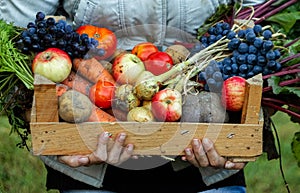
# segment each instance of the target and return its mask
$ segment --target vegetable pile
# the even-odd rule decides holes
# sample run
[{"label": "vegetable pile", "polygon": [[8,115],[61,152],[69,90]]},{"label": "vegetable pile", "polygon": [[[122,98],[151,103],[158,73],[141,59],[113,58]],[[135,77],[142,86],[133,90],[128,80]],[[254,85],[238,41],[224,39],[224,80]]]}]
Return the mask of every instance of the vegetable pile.
[{"label": "vegetable pile", "polygon": [[[115,34],[107,29],[89,25],[85,25],[75,30],[63,20],[56,21],[54,17],[47,17],[41,12],[36,13],[36,20],[27,24],[27,29],[20,29],[1,20],[0,26],[1,40],[1,66],[0,70],[1,82],[1,109],[7,113],[14,128],[28,128],[25,132],[29,133],[28,121],[16,119],[23,113],[9,111],[22,104],[14,96],[25,96],[32,101],[33,73],[42,75],[55,82],[59,99],[59,113],[61,120],[69,122],[95,122],[136,121],[140,122],[159,121],[218,122],[228,121],[228,113],[235,112],[240,113],[243,106],[246,80],[262,73],[264,82],[262,106],[285,112],[290,115],[293,121],[300,122],[300,107],[298,103],[300,95],[299,86],[299,38],[294,40],[288,39],[294,37],[291,32],[293,24],[279,31],[280,26],[270,24],[278,19],[276,15],[272,17],[271,13],[285,14],[286,8],[298,1],[285,2],[281,4],[272,0],[264,4],[248,8],[241,8],[237,5],[220,10],[199,29],[198,42],[189,47],[184,44],[175,44],[162,50],[150,42],[142,42],[134,46],[131,51],[116,50],[117,40]],[[266,16],[261,17],[273,7],[277,7]],[[197,104],[203,104],[198,109],[193,106],[194,100]],[[26,135],[23,139],[23,146],[27,146]],[[220,20],[220,15],[227,16],[225,20]],[[58,69],[57,60],[62,61],[61,65]],[[214,105],[206,105],[208,100]],[[20,94],[20,89],[27,95]],[[81,111],[84,106],[90,107]],[[32,69],[28,64],[32,64]]]}]

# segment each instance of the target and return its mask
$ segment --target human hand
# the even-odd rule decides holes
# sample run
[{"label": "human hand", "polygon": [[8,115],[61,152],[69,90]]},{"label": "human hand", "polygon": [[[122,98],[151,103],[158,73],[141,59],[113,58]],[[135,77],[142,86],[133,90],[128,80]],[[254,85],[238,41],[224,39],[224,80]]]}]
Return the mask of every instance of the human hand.
[{"label": "human hand", "polygon": [[90,154],[86,155],[79,155],[63,156],[59,156],[58,159],[59,161],[72,167],[87,166],[95,164],[107,163],[113,165],[118,165],[129,159],[132,156],[133,152],[133,144],[128,144],[125,148],[124,145],[126,134],[124,133],[120,133],[113,142],[110,138],[110,133],[106,132],[104,132],[99,135],[98,142],[97,146],[95,151]]},{"label": "human hand", "polygon": [[209,167],[209,166],[217,168],[234,169],[242,169],[245,167],[246,163],[240,162],[233,162],[219,155],[214,146],[214,144],[211,140],[207,138],[203,138],[203,140],[202,141],[198,139],[193,139],[192,146],[192,148],[186,148],[185,151],[185,156],[182,157],[183,160],[187,160],[188,161],[192,164],[197,167]]}]

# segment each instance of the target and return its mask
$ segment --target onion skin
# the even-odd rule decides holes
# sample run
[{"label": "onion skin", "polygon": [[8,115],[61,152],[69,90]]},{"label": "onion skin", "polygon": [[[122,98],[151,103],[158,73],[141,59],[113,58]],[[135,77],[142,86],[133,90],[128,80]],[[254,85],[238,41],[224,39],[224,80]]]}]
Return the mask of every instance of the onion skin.
[{"label": "onion skin", "polygon": [[148,108],[142,107],[138,107],[134,108],[128,112],[127,117],[127,121],[144,122],[150,122],[155,121],[155,119],[152,113]]}]

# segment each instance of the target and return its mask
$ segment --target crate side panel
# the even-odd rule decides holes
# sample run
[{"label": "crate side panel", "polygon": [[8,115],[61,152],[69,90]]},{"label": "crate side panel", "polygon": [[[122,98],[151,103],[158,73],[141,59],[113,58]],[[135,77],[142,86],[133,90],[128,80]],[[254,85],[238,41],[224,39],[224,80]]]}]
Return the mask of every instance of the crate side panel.
[{"label": "crate side panel", "polygon": [[248,124],[221,124],[165,123],[157,123],[147,124],[125,122],[121,123],[87,123],[81,124],[31,123],[32,131],[33,150],[35,155],[66,155],[90,153],[96,148],[97,140],[97,136],[104,131],[108,131],[112,133],[112,138],[122,131],[126,132],[128,136],[125,143],[133,143],[135,146],[135,154],[148,155],[180,155],[185,148],[190,145],[190,141],[194,138],[200,138],[207,137],[214,141],[217,150],[222,156],[233,157],[253,157],[261,155],[262,151],[262,125]]}]

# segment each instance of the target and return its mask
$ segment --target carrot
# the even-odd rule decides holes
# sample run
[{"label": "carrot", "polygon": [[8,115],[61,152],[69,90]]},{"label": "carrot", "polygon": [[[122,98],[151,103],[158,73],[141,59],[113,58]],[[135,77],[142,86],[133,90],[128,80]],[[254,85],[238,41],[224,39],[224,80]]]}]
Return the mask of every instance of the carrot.
[{"label": "carrot", "polygon": [[116,120],[116,118],[100,108],[94,105],[92,111],[92,112],[88,120],[86,121],[91,122],[115,122]]},{"label": "carrot", "polygon": [[84,59],[78,58],[73,60],[73,68],[80,74],[87,79],[93,83],[96,83],[99,79],[103,79],[104,80],[109,81],[115,84],[115,81],[113,77],[109,72],[108,70],[104,68],[104,67],[99,61],[94,58],[88,59]]},{"label": "carrot", "polygon": [[68,77],[63,81],[61,83],[81,93],[86,95],[87,97],[89,94],[89,90],[92,85],[89,81],[85,79],[78,74],[76,74],[73,70]]},{"label": "carrot", "polygon": [[57,84],[56,85],[56,95],[59,97],[71,88],[69,87],[68,86],[64,84],[59,83]]}]

